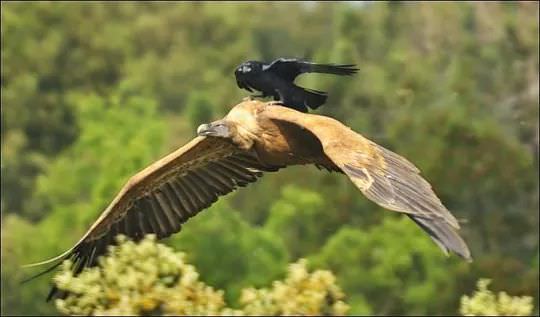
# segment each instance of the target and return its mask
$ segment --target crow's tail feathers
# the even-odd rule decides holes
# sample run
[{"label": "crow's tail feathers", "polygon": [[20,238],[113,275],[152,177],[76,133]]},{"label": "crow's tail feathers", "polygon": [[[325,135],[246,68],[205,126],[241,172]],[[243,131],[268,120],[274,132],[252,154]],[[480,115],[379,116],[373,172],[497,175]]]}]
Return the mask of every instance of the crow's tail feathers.
[{"label": "crow's tail feathers", "polygon": [[358,72],[358,68],[353,64],[344,64],[340,65],[336,64],[321,64],[311,63],[310,66],[310,72],[317,73],[323,73],[339,75],[352,75]]},{"label": "crow's tail feathers", "polygon": [[448,255],[449,251],[453,252],[470,262],[473,261],[469,250],[466,244],[453,227],[444,220],[442,219],[433,219],[411,214],[407,214],[412,220],[428,233],[434,242]]}]

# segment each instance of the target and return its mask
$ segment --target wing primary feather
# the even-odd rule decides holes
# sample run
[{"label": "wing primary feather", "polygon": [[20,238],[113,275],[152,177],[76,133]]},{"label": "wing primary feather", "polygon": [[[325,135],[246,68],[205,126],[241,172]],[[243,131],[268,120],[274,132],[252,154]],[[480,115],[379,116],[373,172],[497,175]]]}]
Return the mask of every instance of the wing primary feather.
[{"label": "wing primary feather", "polygon": [[95,259],[97,248],[97,247],[95,244],[93,247],[92,245],[91,251],[89,253],[88,265],[91,266],[93,263]]},{"label": "wing primary feather", "polygon": [[415,173],[419,173],[420,172],[418,168],[413,164],[409,161],[403,157],[387,149],[372,142],[370,143],[375,146],[381,153],[385,159],[386,163],[390,165],[397,166],[398,166],[407,170]]},{"label": "wing primary feather", "polygon": [[83,268],[84,269],[89,257],[89,253],[88,249],[85,248],[85,250],[81,250],[80,253],[77,254],[76,259],[74,263],[74,275],[77,275],[82,272]]},{"label": "wing primary feather", "polygon": [[164,212],[161,208],[161,207],[157,202],[154,195],[147,197],[147,201],[151,207],[153,217],[154,217],[160,229],[158,236],[159,237],[166,237],[168,234],[172,229],[169,225],[165,218]]},{"label": "wing primary feather", "polygon": [[422,205],[425,211],[434,211],[439,216],[450,222],[455,228],[459,228],[459,225],[457,221],[450,213],[434,193],[429,183],[416,174],[413,174],[416,176],[414,181],[409,181],[406,175],[394,175],[392,182],[396,184],[395,188],[399,191],[404,193],[404,198],[415,198],[415,201]]},{"label": "wing primary feather", "polygon": [[99,257],[105,253],[106,246],[103,239],[99,239],[96,243],[95,241],[94,251],[92,255],[91,256],[92,259],[89,261],[89,265],[91,266],[95,265],[95,264],[99,258]]},{"label": "wing primary feather", "polygon": [[164,194],[165,198],[168,202],[170,206],[174,216],[177,223],[180,224],[183,222],[183,217],[181,208],[181,202],[177,199],[179,198],[175,197],[174,191],[168,182],[162,186],[162,190]]},{"label": "wing primary feather", "polygon": [[146,196],[144,196],[141,200],[141,208],[143,212],[144,218],[147,222],[149,225],[151,229],[148,233],[154,233],[159,237],[162,235],[161,230],[154,215],[154,212]]},{"label": "wing primary feather", "polygon": [[442,250],[446,253],[451,250],[471,263],[472,259],[469,249],[466,244],[450,225],[443,220],[431,219],[409,214],[408,216],[423,229],[424,229]]},{"label": "wing primary feather", "polygon": [[61,297],[65,296],[62,294],[66,294],[65,291],[63,291],[59,290],[56,286],[53,286],[50,291],[46,299],[46,302],[50,301],[56,294],[60,294],[57,296]]},{"label": "wing primary feather", "polygon": [[231,178],[232,176],[224,172],[221,167],[213,162],[209,162],[208,165],[207,171],[220,180],[221,183],[226,184],[227,188],[229,189],[228,192],[232,191],[231,190],[236,188],[236,184]]},{"label": "wing primary feather", "polygon": [[129,215],[125,214],[123,217],[120,221],[119,229],[119,233],[130,236],[128,233],[129,231],[129,225],[128,221]]},{"label": "wing primary feather", "polygon": [[180,193],[178,197],[180,198],[185,208],[184,209],[186,212],[186,219],[192,216],[190,215],[195,212],[195,207],[192,202],[189,198],[189,193],[185,188],[182,182],[181,183],[181,178],[178,178],[173,181],[174,187]]},{"label": "wing primary feather", "polygon": [[[114,243],[114,240],[111,234],[105,234],[104,236],[99,239],[102,239],[104,242],[106,250],[109,250],[107,249],[110,244]],[[74,255],[75,257],[75,254]]]},{"label": "wing primary feather", "polygon": [[237,166],[241,166],[247,169],[247,168],[251,169],[255,169],[260,172],[267,171],[269,170],[257,161],[251,160],[249,159],[236,156],[232,156],[228,158],[227,159],[228,162],[236,164]]},{"label": "wing primary feather", "polygon": [[57,263],[53,265],[45,270],[29,277],[21,281],[20,284],[23,284],[35,279],[53,270],[63,263],[63,260],[62,260]]},{"label": "wing primary feather", "polygon": [[198,181],[199,186],[202,191],[207,198],[210,204],[216,201],[218,197],[215,193],[210,190],[215,186],[210,185],[212,183],[200,175],[197,170],[197,172],[192,173],[191,176]]},{"label": "wing primary feather", "polygon": [[116,221],[111,224],[108,235],[110,235],[114,242],[116,236],[119,232],[119,221]]},{"label": "wing primary feather", "polygon": [[229,158],[224,161],[229,165],[230,165],[234,168],[241,171],[246,174],[248,174],[254,177],[254,180],[263,175],[263,172],[256,168],[255,168],[248,166],[243,165],[234,160],[230,158]]},{"label": "wing primary feather", "polygon": [[213,187],[218,190],[221,195],[224,195],[228,193],[232,190],[230,185],[226,182],[222,181],[221,176],[216,174],[212,172],[209,168],[206,167],[201,169],[200,168],[199,172],[204,178],[210,180]]},{"label": "wing primary feather", "polygon": [[250,173],[244,170],[241,170],[236,168],[232,165],[224,161],[220,161],[218,162],[214,162],[219,165],[230,173],[238,183],[242,182],[243,186],[255,180],[257,178]]},{"label": "wing primary feather", "polygon": [[192,178],[190,174],[192,173],[188,172],[182,180],[190,194],[189,196],[196,207],[195,214],[206,207],[206,201],[201,195],[196,184]]},{"label": "wing primary feather", "polygon": [[435,204],[430,197],[425,194],[422,194],[407,186],[395,186],[395,191],[401,194],[398,196],[399,200],[410,205],[413,209],[413,210],[419,214],[424,214],[429,215],[430,213],[443,219],[442,213],[447,211],[442,205]]},{"label": "wing primary feather", "polygon": [[178,210],[180,211],[180,215],[183,222],[184,221],[189,218],[189,208],[188,204],[185,200],[185,194],[181,189],[180,185],[178,185],[174,180],[168,182],[167,185],[172,191],[174,199],[178,202]]},{"label": "wing primary feather", "polygon": [[185,194],[184,197],[187,203],[189,204],[190,208],[188,209],[190,216],[190,217],[195,214],[198,210],[198,208],[197,204],[192,196],[193,195],[190,189],[189,188],[189,184],[187,184],[182,177],[176,179],[176,181],[179,185],[182,190]]},{"label": "wing primary feather", "polygon": [[216,167],[215,172],[218,174],[220,174],[230,180],[233,184],[234,188],[237,186],[244,186],[248,183],[243,179],[243,177],[238,175],[238,173],[233,171],[229,168],[221,164],[221,162],[212,162],[212,166]]},{"label": "wing primary feather", "polygon": [[47,260],[39,262],[23,265],[22,266],[23,268],[27,268],[32,267],[39,266],[47,264],[54,262],[58,260],[63,260],[67,258],[73,253],[75,246],[65,251],[61,254],[57,256]]},{"label": "wing primary feather", "polygon": [[136,238],[137,232],[143,230],[140,228],[138,228],[137,215],[136,213],[139,211],[132,209],[130,215],[125,214],[126,229],[126,233],[129,237]]},{"label": "wing primary feather", "polygon": [[149,222],[145,217],[144,209],[142,208],[141,203],[142,202],[138,201],[135,206],[136,209],[137,221],[141,230],[141,238],[143,238],[145,234],[147,234],[153,232],[152,228]]},{"label": "wing primary feather", "polygon": [[208,200],[210,200],[210,197],[206,197],[204,196],[204,192],[200,187],[198,179],[194,178],[192,173],[190,172],[186,174],[185,179],[191,186],[191,188],[195,198],[199,201],[199,209],[201,209],[207,206],[208,204]]},{"label": "wing primary feather", "polygon": [[[230,142],[219,139],[199,136],[181,148],[159,160],[133,176],[124,186],[89,229],[73,247],[56,257],[33,265],[52,263],[59,261],[45,271],[27,280],[40,276],[55,269],[67,258],[72,259],[74,274],[79,274],[86,267],[95,265],[101,255],[107,253],[110,247],[116,244],[116,237],[120,232],[133,240],[141,240],[145,234],[153,233],[162,238],[180,230],[182,223],[217,200],[220,195],[225,195],[238,187],[254,181],[265,171],[278,169],[265,166],[252,154],[240,153]],[[66,293],[53,286],[47,298],[64,297]]]},{"label": "wing primary feather", "polygon": [[166,198],[164,193],[161,191],[159,191],[154,194],[154,196],[157,200],[157,204],[160,206],[163,213],[165,217],[164,218],[165,221],[168,225],[170,229],[169,232],[171,233],[176,232],[179,228],[179,223],[176,218],[175,214],[170,205],[167,198]]}]

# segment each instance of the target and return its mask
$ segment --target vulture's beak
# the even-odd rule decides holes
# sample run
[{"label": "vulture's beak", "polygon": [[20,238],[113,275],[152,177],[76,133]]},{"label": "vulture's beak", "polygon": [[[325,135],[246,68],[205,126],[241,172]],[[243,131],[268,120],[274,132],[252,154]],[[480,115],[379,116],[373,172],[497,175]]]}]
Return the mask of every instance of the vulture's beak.
[{"label": "vulture's beak", "polygon": [[197,129],[197,134],[200,136],[207,136],[222,137],[226,138],[229,137],[230,133],[228,126],[222,122],[215,122],[213,123],[200,125]]},{"label": "vulture's beak", "polygon": [[207,135],[205,134],[209,131],[210,125],[208,124],[201,124],[197,129],[197,135],[201,136],[202,135]]}]

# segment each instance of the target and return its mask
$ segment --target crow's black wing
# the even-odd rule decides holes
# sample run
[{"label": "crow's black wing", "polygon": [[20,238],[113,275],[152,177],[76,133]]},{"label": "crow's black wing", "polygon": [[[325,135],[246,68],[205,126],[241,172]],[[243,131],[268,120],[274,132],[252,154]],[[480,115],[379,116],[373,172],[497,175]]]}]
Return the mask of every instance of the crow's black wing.
[{"label": "crow's black wing", "polygon": [[301,87],[291,84],[285,89],[278,90],[278,93],[283,106],[291,108],[303,112],[308,112],[308,108],[312,109],[316,109],[325,103],[327,98],[327,93],[320,91]]},{"label": "crow's black wing", "polygon": [[289,59],[281,58],[272,62],[271,64],[263,66],[263,71],[269,71],[276,74],[280,77],[291,82],[299,75],[303,73],[323,73],[341,75],[350,75],[355,74],[358,70],[354,64],[346,64],[342,65],[334,64],[320,64],[303,61],[296,59]]}]

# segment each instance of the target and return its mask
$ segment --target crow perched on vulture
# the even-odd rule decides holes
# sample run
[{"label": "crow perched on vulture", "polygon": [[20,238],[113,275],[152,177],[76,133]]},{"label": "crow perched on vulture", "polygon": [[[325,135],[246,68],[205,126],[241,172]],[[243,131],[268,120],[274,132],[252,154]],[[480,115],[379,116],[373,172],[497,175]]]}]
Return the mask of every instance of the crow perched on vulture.
[{"label": "crow perched on vulture", "polygon": [[[123,234],[136,241],[151,233],[161,239],[179,231],[186,221],[208,207],[220,197],[258,180],[265,172],[273,172],[291,165],[305,165],[310,164],[346,175],[366,197],[384,208],[403,213],[420,226],[446,254],[451,251],[466,259],[471,261],[470,251],[458,233],[459,223],[439,200],[428,182],[421,177],[417,168],[405,158],[369,140],[333,118],[300,112],[292,109],[246,98],[232,109],[223,119],[199,126],[197,132],[198,136],[187,144],[150,165],[130,178],[113,200],[89,229],[73,247],[55,258],[28,266],[45,264],[70,258],[74,261],[75,274],[80,273],[83,268],[96,265],[98,256],[104,254],[108,245],[113,244],[116,234]],[[66,296],[53,286],[48,298]]]},{"label": "crow perched on vulture", "polygon": [[300,87],[294,84],[295,78],[301,74],[306,73],[322,73],[340,75],[350,75],[354,74],[358,71],[353,64],[344,65],[324,64],[320,64],[294,59],[288,59],[280,58],[269,64],[257,61],[246,61],[236,68],[235,73],[236,80],[238,87],[250,91],[256,90],[262,93],[252,97],[273,97],[275,101],[280,101],[281,105],[295,109],[302,112],[307,112],[309,108],[316,109],[325,103],[327,98],[327,93]]}]

